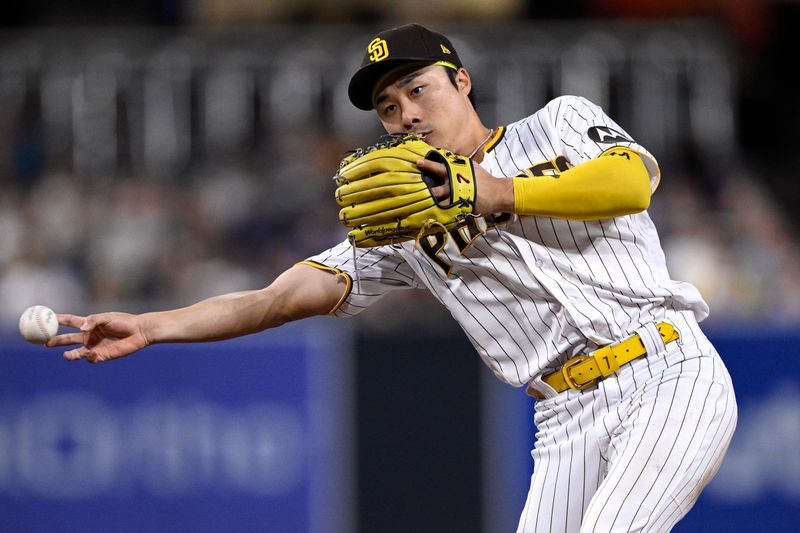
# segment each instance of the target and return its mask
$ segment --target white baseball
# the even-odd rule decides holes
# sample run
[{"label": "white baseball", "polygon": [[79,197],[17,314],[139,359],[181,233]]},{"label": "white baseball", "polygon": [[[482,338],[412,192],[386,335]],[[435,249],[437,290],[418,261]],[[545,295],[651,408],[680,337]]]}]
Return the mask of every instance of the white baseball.
[{"label": "white baseball", "polygon": [[45,306],[39,305],[34,305],[25,310],[21,316],[19,322],[19,329],[22,336],[31,343],[42,344],[54,336],[57,332],[59,326],[56,314],[53,310]]}]

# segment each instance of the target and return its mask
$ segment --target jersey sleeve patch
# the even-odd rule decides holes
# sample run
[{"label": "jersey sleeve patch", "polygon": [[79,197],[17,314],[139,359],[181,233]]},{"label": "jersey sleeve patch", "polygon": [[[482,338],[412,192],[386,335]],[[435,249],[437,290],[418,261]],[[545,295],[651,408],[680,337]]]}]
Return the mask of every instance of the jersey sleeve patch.
[{"label": "jersey sleeve patch", "polygon": [[587,134],[590,139],[600,144],[614,144],[622,142],[633,143],[634,141],[621,132],[610,127],[606,126],[593,126],[588,129]]}]

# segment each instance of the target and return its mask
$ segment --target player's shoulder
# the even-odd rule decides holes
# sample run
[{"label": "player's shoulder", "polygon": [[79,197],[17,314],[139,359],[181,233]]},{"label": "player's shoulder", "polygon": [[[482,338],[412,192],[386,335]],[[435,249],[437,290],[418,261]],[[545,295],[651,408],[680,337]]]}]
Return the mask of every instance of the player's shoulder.
[{"label": "player's shoulder", "polygon": [[507,129],[512,130],[521,125],[531,122],[557,124],[576,115],[595,116],[602,112],[601,108],[596,104],[581,96],[569,95],[562,95],[549,100],[546,104],[532,114],[508,125]]},{"label": "player's shoulder", "polygon": [[549,101],[542,109],[550,115],[554,121],[575,116],[595,116],[602,111],[600,106],[584,97],[575,95],[562,95]]}]

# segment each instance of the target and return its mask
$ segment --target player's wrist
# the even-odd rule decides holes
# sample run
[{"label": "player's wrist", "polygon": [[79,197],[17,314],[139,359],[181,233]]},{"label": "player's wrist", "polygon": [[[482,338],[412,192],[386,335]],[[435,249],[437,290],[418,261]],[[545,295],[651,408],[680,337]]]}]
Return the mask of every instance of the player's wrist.
[{"label": "player's wrist", "polygon": [[494,179],[495,191],[495,205],[491,212],[492,213],[507,212],[512,212],[514,207],[514,194],[513,179],[511,178],[502,177]]},{"label": "player's wrist", "polygon": [[[514,203],[514,193],[513,182],[511,178],[501,177],[495,177],[483,172],[486,176],[477,184],[476,205],[475,213],[482,215],[486,215],[503,212],[509,212],[513,211]],[[478,168],[476,164],[476,173]]]},{"label": "player's wrist", "polygon": [[131,317],[137,324],[140,334],[145,342],[145,346],[166,342],[172,340],[165,333],[164,328],[168,321],[162,317],[163,312],[150,312]]}]

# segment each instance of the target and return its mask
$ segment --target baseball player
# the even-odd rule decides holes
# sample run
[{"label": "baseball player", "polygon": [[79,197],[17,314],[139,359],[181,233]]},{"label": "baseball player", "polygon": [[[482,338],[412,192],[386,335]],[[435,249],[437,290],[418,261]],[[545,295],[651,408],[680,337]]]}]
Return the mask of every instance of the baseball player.
[{"label": "baseball player", "polygon": [[[348,240],[291,267],[266,288],[215,297],[181,309],[144,314],[104,313],[87,316],[59,315],[60,323],[80,330],[53,338],[48,346],[81,345],[64,353],[68,360],[106,361],[128,355],[153,343],[218,340],[251,333],[313,315],[354,316],[394,289],[425,288],[450,310],[485,363],[499,379],[536,397],[535,423],[538,428],[530,490],[517,527],[520,532],[668,531],[687,513],[719,467],[736,425],[736,404],[728,371],[697,323],[708,315],[708,307],[694,286],[670,279],[655,227],[646,211],[661,176],[656,159],[593,103],[574,96],[558,97],[530,116],[494,129],[483,125],[470,98],[473,82],[447,37],[414,23],[381,32],[367,45],[362,65],[351,79],[348,96],[357,108],[374,111],[388,134],[411,134],[472,170],[452,174],[448,161],[422,158],[414,162],[419,172],[442,179],[429,186],[438,203],[453,198],[456,181],[470,185],[469,216],[456,217],[458,224],[427,224],[413,239],[375,242],[382,232],[356,227]],[[356,157],[345,161],[339,174],[343,188],[353,191],[353,167],[361,164]],[[351,218],[358,206],[343,208],[343,220],[354,228]]]}]

